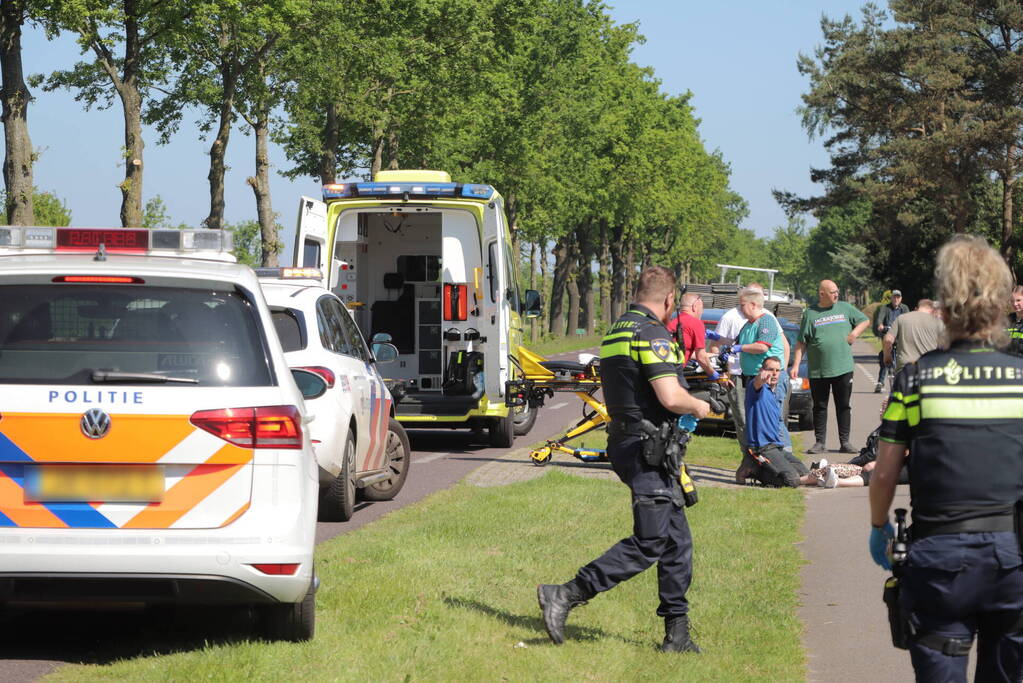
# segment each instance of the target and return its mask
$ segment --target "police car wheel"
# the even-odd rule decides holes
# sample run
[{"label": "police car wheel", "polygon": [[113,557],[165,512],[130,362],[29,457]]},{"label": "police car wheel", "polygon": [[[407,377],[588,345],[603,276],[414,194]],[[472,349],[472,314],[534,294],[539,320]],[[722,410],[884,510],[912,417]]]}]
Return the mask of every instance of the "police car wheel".
[{"label": "police car wheel", "polygon": [[515,433],[513,412],[509,410],[509,414],[503,418],[493,418],[490,423],[489,430],[489,441],[491,446],[501,448],[508,448],[513,445]]},{"label": "police car wheel", "polygon": [[259,630],[261,635],[270,641],[282,641],[299,642],[311,640],[315,632],[315,578],[310,584],[308,591],[300,602],[268,605],[262,605],[257,608]]},{"label": "police car wheel", "polygon": [[387,460],[387,466],[391,473],[391,477],[388,481],[368,486],[362,490],[362,498],[369,501],[384,501],[393,499],[401,490],[407,478],[411,462],[411,451],[408,436],[401,424],[394,418],[389,418],[387,438],[385,445],[385,453]]},{"label": "police car wheel", "polygon": [[319,508],[319,515],[320,521],[329,522],[347,522],[353,517],[356,492],[354,475],[355,465],[355,438],[349,428],[345,443],[341,470],[338,476],[334,479],[321,496]]},{"label": "police car wheel", "polygon": [[813,419],[812,414],[801,414],[798,419],[798,426],[799,430],[803,431],[807,431],[813,429]]},{"label": "police car wheel", "polygon": [[538,414],[538,410],[527,403],[525,406],[517,407],[513,409],[514,417],[514,436],[522,436],[528,434],[534,426]]}]

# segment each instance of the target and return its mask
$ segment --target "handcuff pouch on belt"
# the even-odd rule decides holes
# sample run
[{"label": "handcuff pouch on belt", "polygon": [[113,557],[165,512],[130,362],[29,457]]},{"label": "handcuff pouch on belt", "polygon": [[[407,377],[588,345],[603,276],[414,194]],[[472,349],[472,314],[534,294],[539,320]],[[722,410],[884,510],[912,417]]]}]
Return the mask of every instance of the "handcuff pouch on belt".
[{"label": "handcuff pouch on belt", "polygon": [[638,424],[638,429],[642,442],[644,460],[648,466],[661,469],[673,482],[677,482],[682,490],[683,501],[686,507],[694,506],[698,499],[694,484],[685,467],[683,460],[690,435],[688,431],[679,428],[676,421],[665,421],[658,426],[643,418]]}]

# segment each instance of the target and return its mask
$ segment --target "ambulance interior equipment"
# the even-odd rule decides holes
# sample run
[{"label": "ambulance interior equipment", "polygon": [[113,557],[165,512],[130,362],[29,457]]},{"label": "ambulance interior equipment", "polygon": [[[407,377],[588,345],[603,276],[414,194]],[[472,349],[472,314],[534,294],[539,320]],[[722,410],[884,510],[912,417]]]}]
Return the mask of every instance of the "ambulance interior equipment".
[{"label": "ambulance interior equipment", "polygon": [[522,319],[539,315],[540,294],[528,289],[524,300],[516,284],[515,262],[501,197],[491,186],[453,183],[447,173],[435,171],[390,171],[378,173],[375,181],[324,185],[323,202],[302,197],[295,245],[296,266],[322,268],[327,285],[351,310],[360,329],[368,331],[371,341],[389,341],[399,350],[398,360],[383,370],[388,381],[402,383],[405,395],[396,407],[397,418],[407,427],[489,427],[493,445],[510,446],[514,435],[526,433],[536,418],[526,405],[510,411],[504,401],[507,382],[518,372],[513,360],[522,336]]}]

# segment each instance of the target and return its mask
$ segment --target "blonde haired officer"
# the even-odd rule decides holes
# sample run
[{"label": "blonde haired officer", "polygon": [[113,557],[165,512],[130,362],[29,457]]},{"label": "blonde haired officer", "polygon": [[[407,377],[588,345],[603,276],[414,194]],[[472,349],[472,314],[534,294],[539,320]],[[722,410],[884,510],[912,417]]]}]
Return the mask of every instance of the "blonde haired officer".
[{"label": "blonde haired officer", "polygon": [[888,516],[900,470],[907,457],[912,505],[911,543],[905,567],[900,568],[901,603],[915,632],[908,645],[918,681],[966,681],[968,653],[974,638],[978,637],[976,681],[1019,681],[1023,670],[1023,560],[1014,526],[1016,506],[1023,500],[1023,358],[1000,351],[1006,344],[1004,306],[1012,286],[1011,274],[1003,258],[980,237],[957,237],[945,244],[936,257],[935,284],[944,307],[949,349],[928,352],[898,372],[881,428],[879,453],[870,485],[871,522],[870,551],[875,562],[887,569],[886,542],[893,535]]},{"label": "blonde haired officer", "polygon": [[574,579],[564,584],[538,586],[538,597],[547,632],[556,644],[563,642],[565,621],[571,609],[658,563],[659,615],[665,619],[665,637],[661,650],[672,652],[700,652],[689,633],[688,604],[685,595],[692,577],[692,538],[685,515],[680,487],[663,469],[649,466],[643,456],[641,421],[647,420],[657,426],[688,413],[703,418],[709,413],[709,404],[690,395],[686,389],[679,350],[665,326],[674,308],[676,282],[671,270],[655,265],[641,272],[635,302],[612,326],[601,345],[601,375],[604,398],[612,420],[608,430],[608,455],[615,473],[632,491],[633,533],[610,548],[603,555],[581,568]]}]

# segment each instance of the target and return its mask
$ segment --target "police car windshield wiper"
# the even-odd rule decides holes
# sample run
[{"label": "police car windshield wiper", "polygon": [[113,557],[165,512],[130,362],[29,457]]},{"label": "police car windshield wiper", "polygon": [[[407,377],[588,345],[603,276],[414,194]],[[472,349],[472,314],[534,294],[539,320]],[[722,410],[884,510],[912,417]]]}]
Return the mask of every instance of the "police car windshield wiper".
[{"label": "police car windshield wiper", "polygon": [[194,378],[174,377],[153,373],[140,373],[96,370],[91,373],[91,381],[98,383],[133,382],[174,383],[187,383],[198,384],[199,380]]}]

